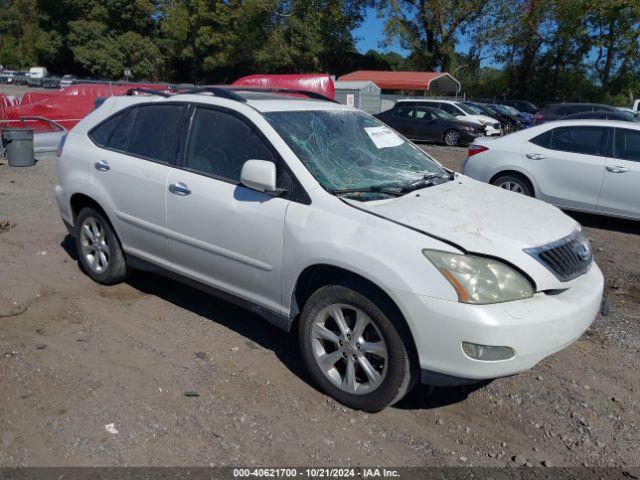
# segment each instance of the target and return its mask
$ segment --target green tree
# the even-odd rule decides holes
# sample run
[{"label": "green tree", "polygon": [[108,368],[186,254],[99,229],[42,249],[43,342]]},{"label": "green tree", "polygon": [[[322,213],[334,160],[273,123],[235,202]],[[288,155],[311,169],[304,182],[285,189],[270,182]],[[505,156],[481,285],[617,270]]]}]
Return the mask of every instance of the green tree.
[{"label": "green tree", "polygon": [[416,70],[435,70],[448,71],[451,65],[459,35],[464,34],[484,15],[489,4],[489,0],[379,0],[378,6],[382,16],[386,17],[385,32],[388,44],[397,41],[404,48],[410,51],[410,58]]}]

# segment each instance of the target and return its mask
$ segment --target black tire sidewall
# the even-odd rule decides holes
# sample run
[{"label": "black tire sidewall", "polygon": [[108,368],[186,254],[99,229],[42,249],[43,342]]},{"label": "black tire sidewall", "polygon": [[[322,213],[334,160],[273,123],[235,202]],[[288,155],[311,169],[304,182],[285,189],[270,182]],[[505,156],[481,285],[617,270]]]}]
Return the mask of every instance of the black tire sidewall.
[{"label": "black tire sidewall", "polygon": [[[116,283],[116,275],[117,261],[123,257],[123,255],[120,243],[113,230],[109,221],[99,212],[89,207],[85,207],[79,213],[75,223],[75,240],[78,257],[78,261],[82,270],[93,280],[99,283],[106,284]],[[95,218],[100,224],[104,230],[108,245],[111,250],[111,256],[108,267],[104,272],[98,273],[92,270],[87,264],[82,251],[80,229],[84,221],[90,217]]]},{"label": "black tire sidewall", "polygon": [[498,186],[502,183],[509,181],[509,182],[518,183],[522,187],[524,196],[533,197],[533,193],[528,185],[525,181],[518,177],[509,175],[504,175],[506,176],[501,176],[494,180],[493,185],[499,188],[502,188]]},{"label": "black tire sidewall", "polygon": [[[325,392],[341,403],[352,408],[372,412],[377,412],[399,399],[405,393],[402,389],[406,389],[413,385],[410,351],[398,330],[385,312],[375,303],[360,292],[342,285],[330,285],[321,288],[314,293],[306,303],[300,316],[299,335],[300,349],[307,368],[316,384]],[[388,357],[387,372],[382,384],[372,392],[358,395],[345,392],[331,382],[320,369],[315,360],[310,341],[310,332],[313,322],[320,311],[329,305],[337,303],[351,305],[364,311],[374,322],[382,335],[386,345]],[[408,387],[402,383],[408,383]]]}]

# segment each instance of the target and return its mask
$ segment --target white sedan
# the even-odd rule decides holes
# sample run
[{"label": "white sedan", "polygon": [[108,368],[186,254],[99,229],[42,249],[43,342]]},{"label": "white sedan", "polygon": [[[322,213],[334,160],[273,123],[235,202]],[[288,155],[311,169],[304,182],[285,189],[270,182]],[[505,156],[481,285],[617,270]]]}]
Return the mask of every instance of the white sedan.
[{"label": "white sedan", "polygon": [[462,166],[462,173],[475,179],[512,191],[541,199],[564,209],[589,212],[626,218],[640,219],[640,125],[627,122],[594,120],[565,120],[551,122],[495,139],[478,138],[469,146],[468,155]]}]

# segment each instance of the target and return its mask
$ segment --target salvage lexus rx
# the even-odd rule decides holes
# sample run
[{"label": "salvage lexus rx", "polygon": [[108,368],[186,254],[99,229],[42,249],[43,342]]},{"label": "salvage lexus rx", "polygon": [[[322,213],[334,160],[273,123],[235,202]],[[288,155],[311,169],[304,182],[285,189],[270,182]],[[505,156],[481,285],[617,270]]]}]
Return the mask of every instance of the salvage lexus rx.
[{"label": "salvage lexus rx", "polygon": [[63,221],[75,239],[81,267],[94,281],[110,285],[124,280],[132,269],[160,271],[247,307],[286,331],[295,328],[302,356],[313,379],[322,390],[349,407],[375,412],[399,400],[418,381],[436,385],[451,385],[517,374],[577,340],[593,321],[601,301],[603,278],[579,224],[550,204],[487,185],[448,170],[396,132],[364,112],[311,95],[229,88],[204,88],[187,93],[111,97],[69,132],[57,162],[60,183],[54,190]]}]

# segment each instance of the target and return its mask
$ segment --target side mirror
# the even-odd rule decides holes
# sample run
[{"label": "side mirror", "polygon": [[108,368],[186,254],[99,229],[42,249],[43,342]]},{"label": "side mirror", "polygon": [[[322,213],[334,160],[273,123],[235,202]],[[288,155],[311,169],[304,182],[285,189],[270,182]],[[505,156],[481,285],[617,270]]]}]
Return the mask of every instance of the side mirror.
[{"label": "side mirror", "polygon": [[258,160],[249,160],[244,163],[241,172],[241,183],[248,188],[258,191],[268,193],[277,191],[276,182],[276,166],[272,161]]}]

